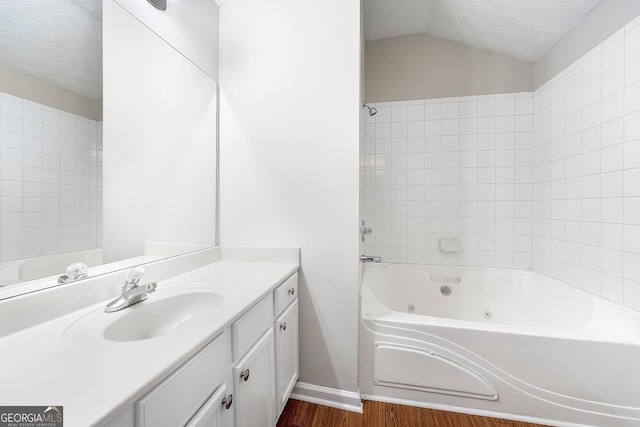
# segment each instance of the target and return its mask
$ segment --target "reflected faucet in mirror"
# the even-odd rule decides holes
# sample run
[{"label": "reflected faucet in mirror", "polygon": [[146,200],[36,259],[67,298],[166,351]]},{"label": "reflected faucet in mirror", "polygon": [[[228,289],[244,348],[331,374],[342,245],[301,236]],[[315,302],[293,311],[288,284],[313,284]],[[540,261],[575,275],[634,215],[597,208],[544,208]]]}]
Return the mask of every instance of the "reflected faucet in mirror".
[{"label": "reflected faucet in mirror", "polygon": [[66,274],[62,275],[58,278],[58,284],[63,284],[68,283],[87,278],[88,276],[88,268],[86,264],[82,263],[72,263],[66,270]]}]

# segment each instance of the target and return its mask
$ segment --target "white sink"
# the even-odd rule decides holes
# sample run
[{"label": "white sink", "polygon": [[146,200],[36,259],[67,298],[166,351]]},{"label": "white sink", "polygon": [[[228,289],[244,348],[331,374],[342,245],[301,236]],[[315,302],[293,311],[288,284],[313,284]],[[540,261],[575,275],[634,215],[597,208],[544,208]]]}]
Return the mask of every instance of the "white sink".
[{"label": "white sink", "polygon": [[89,347],[101,346],[116,342],[138,342],[181,333],[188,333],[194,330],[201,329],[213,318],[224,302],[224,297],[218,293],[192,286],[178,287],[167,290],[160,290],[150,295],[147,300],[114,313],[105,313],[103,307],[84,316],[72,323],[64,332],[62,338],[63,342],[74,346]]}]

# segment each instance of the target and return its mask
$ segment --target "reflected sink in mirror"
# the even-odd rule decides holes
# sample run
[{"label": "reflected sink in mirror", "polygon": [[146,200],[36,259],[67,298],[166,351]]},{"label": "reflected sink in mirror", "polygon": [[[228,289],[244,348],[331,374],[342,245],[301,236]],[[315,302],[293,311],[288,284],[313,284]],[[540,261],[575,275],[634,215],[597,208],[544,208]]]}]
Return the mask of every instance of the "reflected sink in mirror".
[{"label": "reflected sink in mirror", "polygon": [[190,286],[179,286],[164,290],[160,290],[150,296],[147,300],[117,312],[113,313],[104,313],[104,306],[97,309],[75,321],[65,329],[62,338],[63,343],[73,346],[88,347],[103,347],[109,344],[144,341],[181,333],[188,333],[209,322],[222,306],[224,302],[224,297],[218,293],[198,287]]}]

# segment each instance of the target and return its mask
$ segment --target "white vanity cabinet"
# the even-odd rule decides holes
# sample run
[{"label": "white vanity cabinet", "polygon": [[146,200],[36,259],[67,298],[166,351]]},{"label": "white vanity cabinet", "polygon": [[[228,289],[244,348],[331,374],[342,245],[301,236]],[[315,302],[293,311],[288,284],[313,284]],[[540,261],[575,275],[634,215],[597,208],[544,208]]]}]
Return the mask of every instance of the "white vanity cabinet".
[{"label": "white vanity cabinet", "polygon": [[296,299],[275,321],[276,347],[276,408],[278,416],[281,414],[298,378],[299,372],[298,333],[298,303]]},{"label": "white vanity cabinet", "polygon": [[273,329],[269,328],[256,343],[233,368],[234,374],[234,383],[236,400],[235,407],[236,427],[274,427],[276,423],[275,404],[275,369],[274,360],[275,354]]},{"label": "white vanity cabinet", "polygon": [[201,427],[233,427],[232,394],[232,387],[229,369],[231,364],[230,333],[228,329],[212,341],[209,345],[134,404],[134,427],[176,426]]},{"label": "white vanity cabinet", "polygon": [[298,299],[298,276],[297,272],[276,288],[274,311],[276,318],[274,324],[276,347],[276,412],[279,417],[294,387],[299,375],[299,343]]},{"label": "white vanity cabinet", "polygon": [[275,348],[273,328],[273,295],[269,294],[240,319],[232,325],[234,348],[234,360],[233,377],[236,400],[235,409],[236,427],[274,427],[276,422],[275,403]]},{"label": "white vanity cabinet", "polygon": [[295,272],[273,291],[232,326],[234,337],[234,359],[238,360],[234,366],[234,387],[236,399],[235,409],[236,427],[271,427],[275,425],[298,378],[298,305],[297,301],[298,289],[298,276]]},{"label": "white vanity cabinet", "polygon": [[233,400],[233,382],[231,376],[231,328],[227,328],[202,350],[136,402],[107,424],[107,427],[230,427],[234,427]]},{"label": "white vanity cabinet", "polygon": [[202,350],[107,425],[111,427],[274,427],[293,389],[299,375],[298,344],[298,274],[294,273],[245,312]]}]

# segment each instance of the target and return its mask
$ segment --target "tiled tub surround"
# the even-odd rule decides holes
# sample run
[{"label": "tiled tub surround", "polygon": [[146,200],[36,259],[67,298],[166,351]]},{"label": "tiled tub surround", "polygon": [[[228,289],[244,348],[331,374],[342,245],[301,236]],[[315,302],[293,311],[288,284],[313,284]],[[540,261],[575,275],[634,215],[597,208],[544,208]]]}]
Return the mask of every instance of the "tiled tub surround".
[{"label": "tiled tub surround", "polygon": [[640,17],[570,66],[535,92],[534,196],[533,265],[539,271],[640,311]]},{"label": "tiled tub surround", "polygon": [[0,176],[1,180],[0,221],[0,261],[4,261],[100,247],[102,243],[102,123],[0,92]]},{"label": "tiled tub surround", "polygon": [[[382,255],[387,262],[531,268],[640,311],[640,21],[639,17],[612,36],[533,93],[379,103],[377,116],[367,118],[365,147],[361,157],[361,182],[365,187],[363,217],[375,232],[365,241],[365,254]],[[440,236],[460,236],[462,249],[459,254],[446,254],[437,249]]]},{"label": "tiled tub surround", "polygon": [[[533,98],[531,93],[493,95],[383,103],[376,104],[377,114],[366,118],[364,152],[361,157],[361,176],[365,191],[363,218],[375,232],[365,240],[365,253],[382,256],[385,261],[420,264],[443,264],[486,267],[531,268],[532,194]],[[459,236],[462,249],[460,253],[444,253],[438,249],[440,236]]]}]

